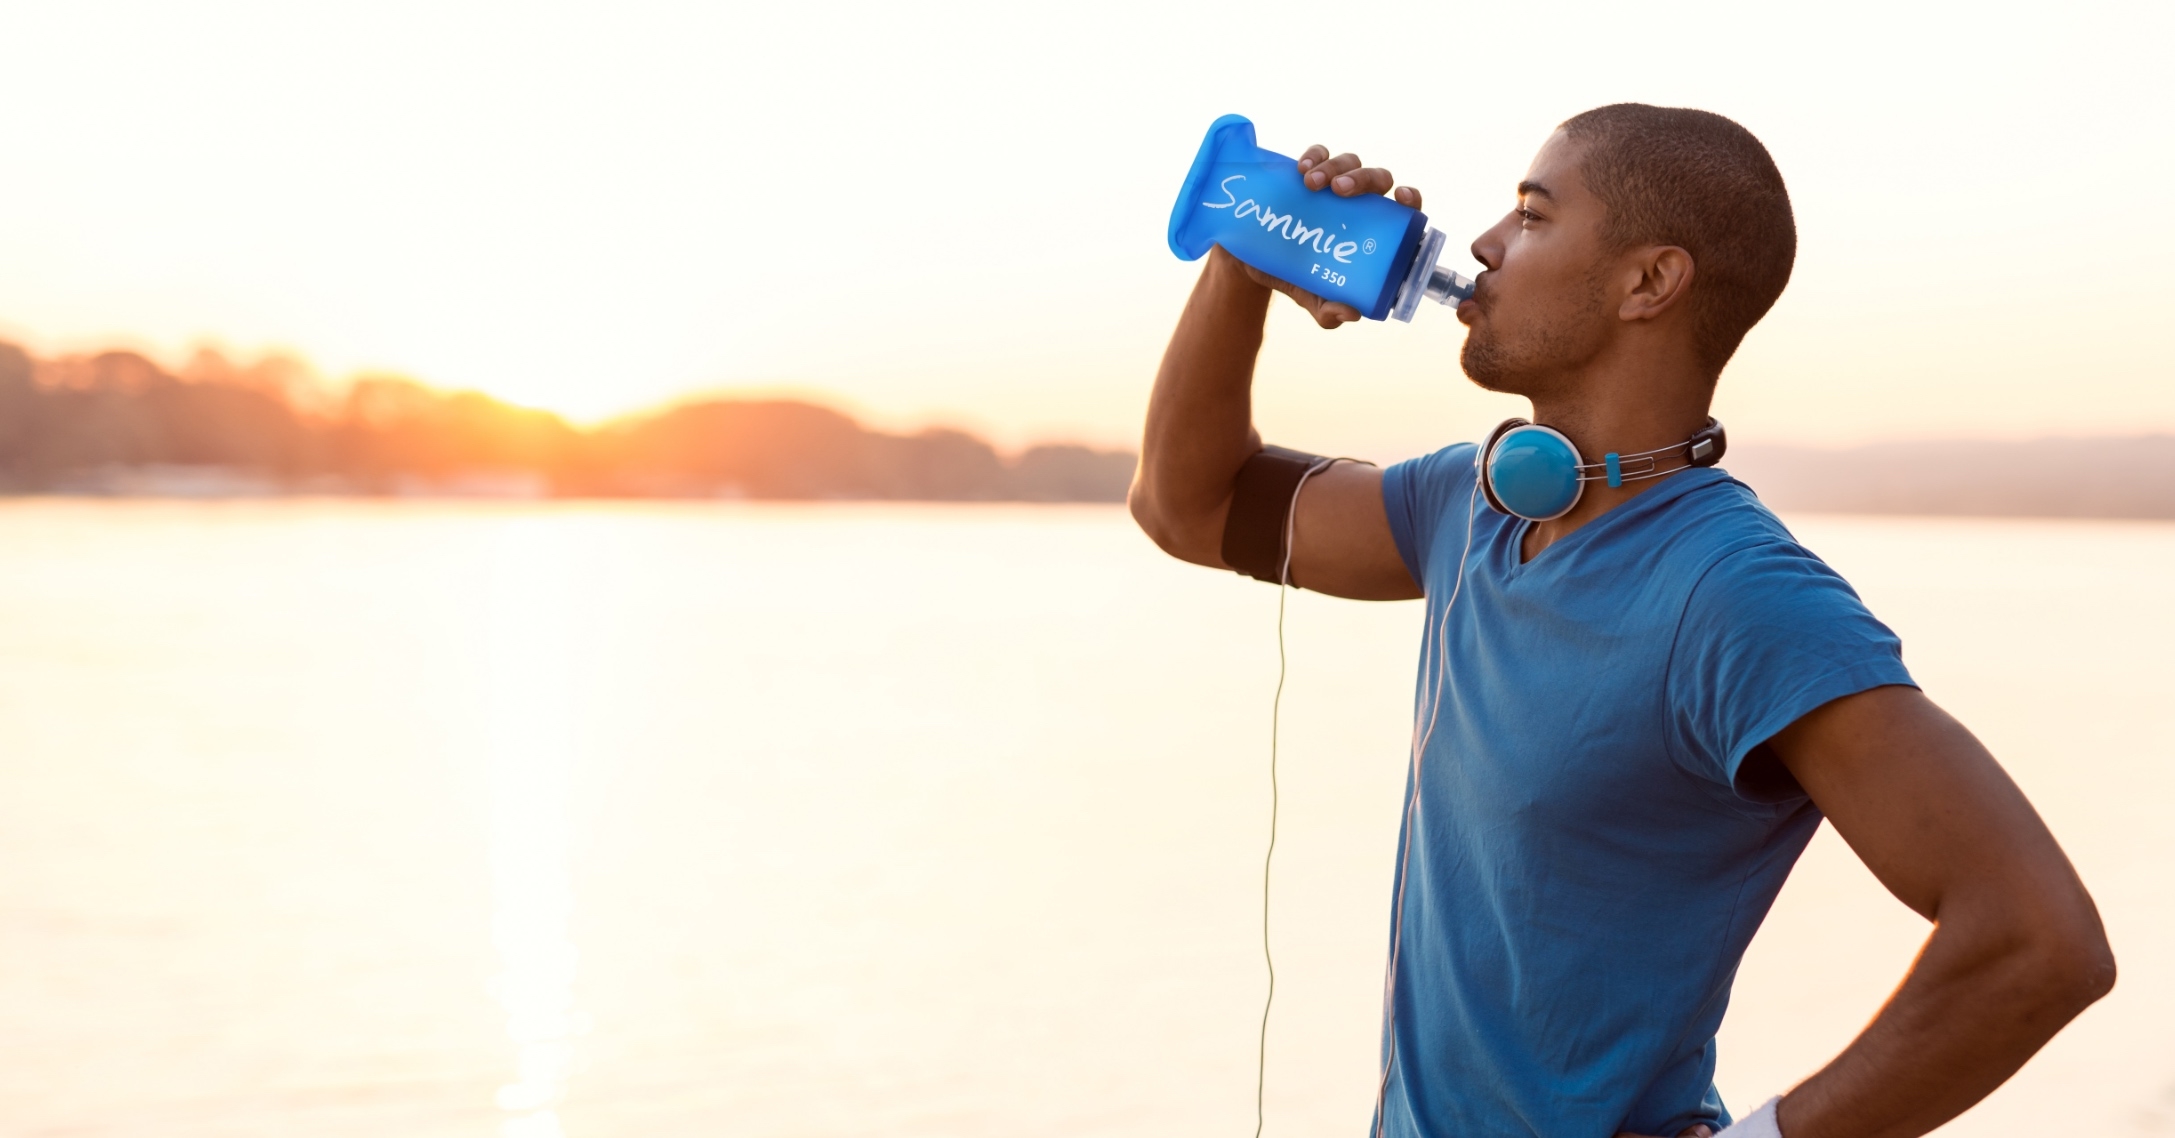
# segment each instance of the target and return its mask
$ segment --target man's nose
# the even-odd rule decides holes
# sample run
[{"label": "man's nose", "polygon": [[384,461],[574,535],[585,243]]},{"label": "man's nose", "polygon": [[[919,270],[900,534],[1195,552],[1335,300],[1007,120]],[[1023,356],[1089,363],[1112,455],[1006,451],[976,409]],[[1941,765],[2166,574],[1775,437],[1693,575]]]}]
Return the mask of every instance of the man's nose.
[{"label": "man's nose", "polygon": [[1499,236],[1500,224],[1479,235],[1470,247],[1471,256],[1486,269],[1493,270],[1500,268],[1502,251],[1505,246]]}]

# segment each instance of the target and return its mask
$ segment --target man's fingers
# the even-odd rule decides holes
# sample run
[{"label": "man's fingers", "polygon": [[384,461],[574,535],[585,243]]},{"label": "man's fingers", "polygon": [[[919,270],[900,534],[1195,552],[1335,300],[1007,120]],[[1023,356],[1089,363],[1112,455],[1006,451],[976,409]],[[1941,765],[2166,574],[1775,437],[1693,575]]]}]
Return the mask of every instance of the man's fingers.
[{"label": "man's fingers", "polygon": [[1258,283],[1285,295],[1307,310],[1321,328],[1331,329],[1360,320],[1362,315],[1351,306],[1336,302],[1326,301],[1312,292],[1240,263],[1250,277]]},{"label": "man's fingers", "polygon": [[1261,276],[1272,289],[1282,293],[1307,310],[1319,321],[1326,302],[1316,294],[1285,281],[1262,274]]},{"label": "man's fingers", "polygon": [[1340,196],[1350,197],[1365,194],[1390,195],[1394,192],[1395,200],[1414,209],[1420,208],[1420,192],[1410,187],[1395,187],[1394,177],[1387,169],[1364,167],[1360,158],[1349,152],[1331,158],[1326,147],[1317,144],[1304,151],[1297,163],[1304,185],[1311,190],[1330,189]]},{"label": "man's fingers", "polygon": [[[1348,197],[1364,194],[1389,195],[1396,184],[1393,175],[1386,169],[1364,167],[1358,156],[1348,153],[1329,158],[1325,147],[1317,145],[1309,148],[1298,162],[1303,182],[1311,190],[1330,189],[1339,195]],[[1419,192],[1407,187],[1397,190],[1397,200],[1413,208],[1419,208]]]},{"label": "man's fingers", "polygon": [[[1309,167],[1302,167],[1304,184],[1310,189],[1318,190],[1331,184],[1333,180],[1361,168],[1361,160],[1355,155],[1348,153],[1332,158],[1326,158]],[[1326,154],[1326,148],[1314,147],[1308,151],[1323,150]]]},{"label": "man's fingers", "polygon": [[1346,323],[1353,323],[1362,319],[1361,314],[1353,307],[1337,302],[1319,302],[1312,312],[1318,325],[1326,329],[1334,329]]},{"label": "man's fingers", "polygon": [[1356,322],[1363,317],[1354,307],[1339,302],[1327,301],[1316,294],[1285,282],[1278,281],[1271,286],[1283,292],[1310,313],[1320,327],[1327,329],[1334,329],[1346,323]]},{"label": "man's fingers", "polygon": [[1393,175],[1387,170],[1380,168],[1362,168],[1334,175],[1329,182],[1330,189],[1341,196],[1355,196],[1363,194],[1385,195],[1390,193],[1395,184]]}]

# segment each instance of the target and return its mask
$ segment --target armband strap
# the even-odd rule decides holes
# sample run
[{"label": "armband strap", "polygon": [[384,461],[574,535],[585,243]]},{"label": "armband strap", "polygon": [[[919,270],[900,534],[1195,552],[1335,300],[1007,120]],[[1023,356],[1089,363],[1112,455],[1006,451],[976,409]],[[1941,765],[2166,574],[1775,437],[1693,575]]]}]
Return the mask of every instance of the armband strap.
[{"label": "armband strap", "polygon": [[1283,584],[1291,520],[1298,490],[1307,478],[1337,460],[1272,445],[1251,456],[1238,471],[1221,546],[1222,560],[1240,573],[1267,582]]},{"label": "armband strap", "polygon": [[1782,1138],[1776,1113],[1780,1097],[1770,1099],[1754,1112],[1720,1132],[1715,1138]]}]

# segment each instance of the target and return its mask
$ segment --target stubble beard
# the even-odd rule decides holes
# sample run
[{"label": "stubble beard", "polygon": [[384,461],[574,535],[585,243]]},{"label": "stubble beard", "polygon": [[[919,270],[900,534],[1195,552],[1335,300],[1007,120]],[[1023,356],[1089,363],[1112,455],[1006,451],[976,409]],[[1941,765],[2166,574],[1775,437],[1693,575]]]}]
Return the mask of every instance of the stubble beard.
[{"label": "stubble beard", "polygon": [[1575,330],[1580,322],[1565,319],[1528,330],[1513,338],[1502,337],[1486,324],[1473,327],[1460,354],[1460,365],[1471,381],[1485,390],[1531,397],[1542,394],[1552,381],[1584,354]]},{"label": "stubble beard", "polygon": [[1460,354],[1460,365],[1469,380],[1486,391],[1503,391],[1507,389],[1504,385],[1512,371],[1512,357],[1503,347],[1499,339],[1486,324],[1476,324],[1470,327]]},{"label": "stubble beard", "polygon": [[1494,297],[1483,303],[1480,320],[1470,327],[1460,354],[1460,367],[1474,384],[1488,391],[1533,396],[1542,394],[1556,376],[1574,367],[1595,349],[1594,334],[1606,294],[1599,272],[1588,279],[1583,302],[1571,310],[1560,312],[1511,338],[1499,334],[1491,317]]}]

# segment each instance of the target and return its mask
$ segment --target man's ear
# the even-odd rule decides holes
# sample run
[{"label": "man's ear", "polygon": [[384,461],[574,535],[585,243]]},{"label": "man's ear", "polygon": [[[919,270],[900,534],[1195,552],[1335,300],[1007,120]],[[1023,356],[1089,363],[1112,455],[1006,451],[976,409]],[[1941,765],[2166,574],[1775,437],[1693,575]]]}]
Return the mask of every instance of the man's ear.
[{"label": "man's ear", "polygon": [[1628,321],[1654,319],[1682,304],[1695,274],[1695,265],[1688,251],[1678,246],[1650,246],[1639,251],[1632,259],[1631,268],[1637,274],[1632,287],[1620,306],[1618,318]]}]

